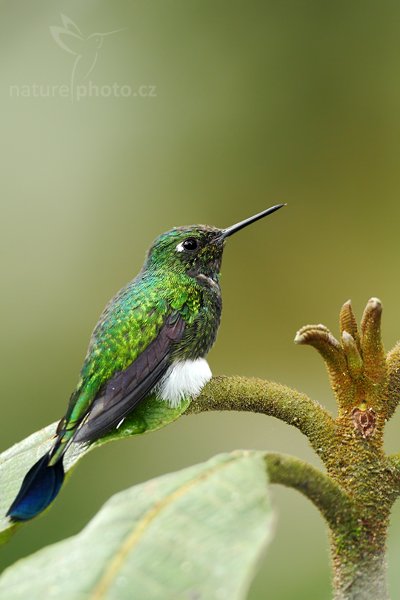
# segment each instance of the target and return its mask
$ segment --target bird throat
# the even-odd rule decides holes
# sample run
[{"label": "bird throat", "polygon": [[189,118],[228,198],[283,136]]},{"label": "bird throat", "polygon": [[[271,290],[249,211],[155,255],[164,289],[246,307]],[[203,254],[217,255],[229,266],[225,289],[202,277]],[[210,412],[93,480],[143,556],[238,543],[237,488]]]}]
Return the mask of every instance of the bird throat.
[{"label": "bird throat", "polygon": [[218,275],[213,276],[205,275],[201,273],[194,277],[201,284],[206,285],[213,290],[219,293],[220,292],[220,288],[218,278],[219,280]]}]

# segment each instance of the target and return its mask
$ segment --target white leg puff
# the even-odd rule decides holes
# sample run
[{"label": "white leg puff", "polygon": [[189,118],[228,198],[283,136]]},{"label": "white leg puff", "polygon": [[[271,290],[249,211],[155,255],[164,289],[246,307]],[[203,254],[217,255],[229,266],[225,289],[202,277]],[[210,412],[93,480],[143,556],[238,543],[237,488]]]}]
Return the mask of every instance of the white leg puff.
[{"label": "white leg puff", "polygon": [[171,407],[177,407],[185,397],[197,397],[206,383],[211,379],[212,375],[210,368],[207,362],[203,357],[195,360],[187,360],[174,363],[168,370],[156,388],[156,392],[159,397],[169,403]]}]

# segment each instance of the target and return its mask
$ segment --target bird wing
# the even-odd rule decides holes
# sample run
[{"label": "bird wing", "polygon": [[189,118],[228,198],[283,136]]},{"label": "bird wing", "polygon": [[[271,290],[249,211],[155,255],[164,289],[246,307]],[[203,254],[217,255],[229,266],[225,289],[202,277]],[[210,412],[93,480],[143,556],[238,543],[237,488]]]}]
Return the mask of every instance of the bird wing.
[{"label": "bird wing", "polygon": [[167,317],[157,336],[137,357],[127,368],[114,374],[102,387],[93,401],[87,415],[73,437],[73,442],[89,442],[97,439],[113,427],[133,409],[152,389],[166,372],[171,363],[171,353],[174,346],[183,336],[185,328],[185,321],[177,311]]}]

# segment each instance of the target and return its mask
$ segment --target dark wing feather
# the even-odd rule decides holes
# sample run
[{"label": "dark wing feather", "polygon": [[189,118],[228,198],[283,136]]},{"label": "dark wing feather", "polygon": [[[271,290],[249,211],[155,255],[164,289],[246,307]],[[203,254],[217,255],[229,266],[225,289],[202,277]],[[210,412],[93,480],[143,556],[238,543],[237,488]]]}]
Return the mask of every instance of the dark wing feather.
[{"label": "dark wing feather", "polygon": [[171,363],[171,351],[175,343],[182,338],[185,327],[185,322],[177,312],[168,317],[156,338],[146,348],[125,370],[117,373],[105,384],[96,397],[86,418],[75,434],[73,442],[89,442],[99,438],[114,426],[131,411],[151,390],[160,380],[167,370]]}]

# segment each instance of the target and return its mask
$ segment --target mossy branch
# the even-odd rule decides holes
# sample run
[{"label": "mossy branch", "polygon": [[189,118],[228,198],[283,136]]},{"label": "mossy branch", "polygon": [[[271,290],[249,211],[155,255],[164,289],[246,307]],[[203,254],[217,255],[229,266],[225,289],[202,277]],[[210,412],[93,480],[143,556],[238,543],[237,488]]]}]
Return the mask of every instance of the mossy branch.
[{"label": "mossy branch", "polygon": [[390,352],[388,352],[386,359],[388,374],[388,396],[387,415],[387,419],[392,417],[400,401],[400,342],[398,342]]},{"label": "mossy branch", "polygon": [[247,378],[235,376],[231,377],[220,376],[212,379],[203,389],[201,393],[189,406],[185,414],[190,414],[208,411],[245,411],[273,416],[299,429],[303,434],[307,436],[312,446],[319,456],[324,460],[330,452],[330,442],[333,438],[335,430],[333,417],[321,405],[311,399],[306,395],[283,385],[255,378]]},{"label": "mossy branch", "polygon": [[265,460],[271,483],[281,484],[297,490],[305,496],[318,508],[330,527],[334,528],[345,527],[351,530],[355,526],[354,513],[354,507],[349,497],[340,486],[327,475],[311,465],[297,458],[279,453],[266,453]]},{"label": "mossy branch", "polygon": [[388,456],[387,460],[388,464],[388,472],[391,476],[392,484],[391,496],[394,501],[400,497],[400,453]]}]

